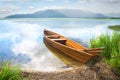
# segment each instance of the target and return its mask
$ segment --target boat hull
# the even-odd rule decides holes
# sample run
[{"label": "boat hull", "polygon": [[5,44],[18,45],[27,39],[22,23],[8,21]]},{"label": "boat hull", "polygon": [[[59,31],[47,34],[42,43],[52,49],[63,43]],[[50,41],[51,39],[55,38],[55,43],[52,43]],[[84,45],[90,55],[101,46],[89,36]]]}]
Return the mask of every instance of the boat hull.
[{"label": "boat hull", "polygon": [[48,37],[44,37],[44,40],[50,45],[59,50],[70,57],[83,63],[87,63],[92,57],[92,55],[82,51],[78,51],[70,48],[66,46],[60,44],[56,42],[52,41],[49,39],[46,38]]}]

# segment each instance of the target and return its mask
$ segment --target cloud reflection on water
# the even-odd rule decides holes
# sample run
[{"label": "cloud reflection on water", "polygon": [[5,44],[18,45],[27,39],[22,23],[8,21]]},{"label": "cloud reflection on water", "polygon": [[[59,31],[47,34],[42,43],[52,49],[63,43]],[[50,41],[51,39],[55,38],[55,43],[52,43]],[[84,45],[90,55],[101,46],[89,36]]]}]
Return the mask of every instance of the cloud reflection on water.
[{"label": "cloud reflection on water", "polygon": [[[6,58],[12,60],[13,64],[21,64],[22,68],[26,70],[31,70],[48,71],[53,71],[59,69],[61,69],[65,64],[61,61],[55,56],[44,46],[43,41],[43,33],[42,35],[43,29],[45,27],[40,26],[36,24],[31,24],[25,23],[19,24],[21,23],[17,23],[10,21],[2,20],[4,21],[0,21],[1,24],[0,25],[1,26],[0,33],[0,56],[3,56],[1,57]],[[54,64],[53,62],[54,60]]]},{"label": "cloud reflection on water", "polygon": [[[118,21],[114,20],[101,20],[77,19],[26,19],[21,19],[19,20],[1,20],[0,23],[0,56],[5,57],[3,58],[13,59],[11,60],[15,63],[13,64],[21,64],[22,68],[26,69],[27,70],[31,69],[31,70],[50,71],[61,70],[63,66],[67,66],[66,65],[48,50],[43,43],[43,29],[46,28],[56,32],[63,35],[80,43],[84,43],[88,45],[90,39],[97,36],[101,35],[102,33],[111,32],[109,33],[113,32],[107,28],[109,26],[107,25],[119,23],[119,19]],[[44,27],[45,24],[48,27]],[[42,25],[44,26],[41,26]]]}]

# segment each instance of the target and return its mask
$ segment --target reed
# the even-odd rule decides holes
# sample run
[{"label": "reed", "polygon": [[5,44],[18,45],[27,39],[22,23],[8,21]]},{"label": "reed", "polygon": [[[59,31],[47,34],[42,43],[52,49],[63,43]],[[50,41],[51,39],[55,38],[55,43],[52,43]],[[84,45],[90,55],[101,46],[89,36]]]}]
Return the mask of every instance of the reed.
[{"label": "reed", "polygon": [[120,33],[119,32],[115,32],[111,35],[107,33],[100,36],[98,38],[94,38],[90,40],[90,47],[94,48],[98,47],[102,47],[100,46],[104,47],[103,52],[102,50],[101,56],[104,57],[105,61],[107,61],[111,66],[112,67],[116,69],[119,74],[120,74]]},{"label": "reed", "polygon": [[109,35],[108,34],[104,35],[104,34],[98,37],[99,38],[94,38],[90,40],[90,47],[95,48],[100,47],[104,47],[104,49],[101,54],[102,56],[108,59],[110,58],[111,51],[110,51],[112,47],[111,44],[111,39]]},{"label": "reed", "polygon": [[10,66],[10,62],[7,62],[4,66],[3,64],[3,68],[1,68],[0,73],[0,80],[22,80],[21,76],[19,75],[21,75],[21,71],[20,71],[19,67],[15,66]]}]

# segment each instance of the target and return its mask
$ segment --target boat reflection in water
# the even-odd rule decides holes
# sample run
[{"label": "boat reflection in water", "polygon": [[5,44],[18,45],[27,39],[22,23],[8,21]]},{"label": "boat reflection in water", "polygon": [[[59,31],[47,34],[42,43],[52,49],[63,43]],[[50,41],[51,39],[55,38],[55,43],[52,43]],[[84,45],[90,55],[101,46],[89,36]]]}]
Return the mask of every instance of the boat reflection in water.
[{"label": "boat reflection in water", "polygon": [[44,43],[49,50],[62,61],[66,64],[68,65],[66,66],[62,66],[65,68],[74,67],[72,68],[77,68],[83,66],[84,64],[70,57],[59,50],[53,47],[47,43],[45,39],[44,38]]}]

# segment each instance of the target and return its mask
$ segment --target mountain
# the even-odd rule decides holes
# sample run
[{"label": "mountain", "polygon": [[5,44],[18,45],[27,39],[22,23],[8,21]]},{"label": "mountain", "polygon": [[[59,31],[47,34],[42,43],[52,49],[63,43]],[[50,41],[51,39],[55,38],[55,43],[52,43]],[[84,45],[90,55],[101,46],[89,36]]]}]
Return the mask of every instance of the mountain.
[{"label": "mountain", "polygon": [[43,10],[30,14],[18,14],[6,16],[5,18],[104,18],[108,17],[104,15],[99,13],[95,13],[87,11],[85,11],[77,9],[57,9],[59,10],[55,9],[57,10],[50,9],[49,10],[45,10],[41,11]]},{"label": "mountain", "polygon": [[120,18],[120,13],[110,13],[106,15],[111,16],[111,18]]},{"label": "mountain", "polygon": [[70,17],[73,18],[71,17],[78,18],[76,17],[81,18],[103,18],[108,17],[104,15],[99,13],[95,13],[88,11],[86,11],[78,9],[64,9],[62,10],[56,10],[59,12],[67,16],[68,17]]},{"label": "mountain", "polygon": [[4,18],[50,18],[57,17],[55,18],[67,17],[65,15],[54,10],[46,10],[44,11],[39,11],[32,14],[19,14],[11,15]]}]

